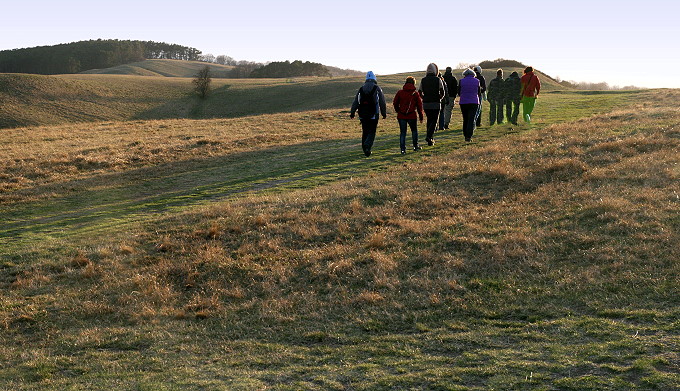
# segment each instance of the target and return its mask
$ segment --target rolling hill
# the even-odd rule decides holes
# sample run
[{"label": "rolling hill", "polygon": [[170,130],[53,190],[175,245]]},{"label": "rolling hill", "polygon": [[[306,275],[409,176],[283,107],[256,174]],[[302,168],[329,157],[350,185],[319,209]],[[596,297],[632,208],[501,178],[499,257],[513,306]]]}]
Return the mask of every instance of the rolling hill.
[{"label": "rolling hill", "polygon": [[[179,118],[205,119],[210,118],[229,118],[270,113],[281,113],[334,108],[349,108],[355,93],[363,81],[363,77],[274,79],[213,79],[213,92],[206,101],[200,100],[192,94],[191,78],[183,77],[200,69],[205,63],[174,60],[148,60],[139,63],[101,70],[99,74],[61,75],[50,76],[17,74],[0,74],[0,128],[114,120],[164,119]],[[379,76],[379,82],[389,101],[402,85],[407,75],[413,75],[419,80],[424,72],[412,72],[403,74]],[[543,76],[543,91],[547,92],[566,89],[553,80]],[[486,70],[484,74],[489,80],[495,76],[495,71]],[[139,76],[147,71],[149,76]],[[226,70],[226,66],[216,68]]]},{"label": "rolling hill", "polygon": [[175,60],[161,59],[148,59],[143,61],[131,63],[104,69],[98,69],[81,72],[84,74],[109,74],[139,76],[156,76],[173,77],[190,78],[195,77],[199,70],[206,66],[210,66],[212,78],[227,78],[229,73],[234,67],[230,66],[196,61]]}]

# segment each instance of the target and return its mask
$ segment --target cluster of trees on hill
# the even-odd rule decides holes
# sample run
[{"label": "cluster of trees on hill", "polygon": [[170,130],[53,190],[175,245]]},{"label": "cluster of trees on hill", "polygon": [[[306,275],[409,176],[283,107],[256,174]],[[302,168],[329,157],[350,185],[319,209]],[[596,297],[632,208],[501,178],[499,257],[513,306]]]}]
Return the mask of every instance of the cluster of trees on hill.
[{"label": "cluster of trees on hill", "polygon": [[526,65],[518,61],[499,58],[493,61],[489,60],[483,61],[478,65],[484,69],[513,68],[525,68]]},{"label": "cluster of trees on hill", "polygon": [[147,59],[159,59],[198,60],[201,52],[196,49],[179,45],[148,41],[112,40],[103,40],[99,39],[58,45],[0,51],[0,73],[9,73],[61,74],[70,73],[76,73],[88,70],[107,68]]},{"label": "cluster of trees on hill", "polygon": [[250,74],[250,78],[281,78],[307,76],[331,76],[330,72],[324,65],[307,61],[303,63],[302,61],[297,60],[292,62],[288,61],[280,62],[272,62],[254,70]]}]

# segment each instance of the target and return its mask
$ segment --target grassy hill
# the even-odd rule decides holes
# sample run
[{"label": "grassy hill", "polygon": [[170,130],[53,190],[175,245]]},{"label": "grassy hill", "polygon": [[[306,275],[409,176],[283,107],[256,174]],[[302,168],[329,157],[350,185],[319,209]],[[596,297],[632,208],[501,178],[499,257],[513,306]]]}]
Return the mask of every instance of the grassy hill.
[{"label": "grassy hill", "polygon": [[[438,133],[436,146],[400,156],[395,117],[381,123],[372,158],[364,158],[358,145],[360,130],[336,95],[353,94],[358,80],[328,81],[336,93],[320,92],[328,108],[278,114],[311,102],[320,82],[232,84],[212,97],[226,99],[227,91],[255,98],[273,90],[279,96],[295,96],[284,109],[269,107],[271,114],[212,120],[171,119],[66,124],[0,130],[1,167],[0,278],[0,389],[200,389],[471,390],[502,389],[543,390],[621,390],[678,389],[680,385],[679,237],[680,115],[675,107],[680,94],[673,90],[610,93],[547,91],[536,106],[534,126],[478,128],[474,144],[464,143],[459,129]],[[109,103],[125,102],[131,95],[116,98],[114,89],[153,88],[133,77],[85,76],[31,79],[36,91],[47,91],[40,83],[53,83],[64,91],[112,80]],[[390,93],[400,86],[403,75],[378,78]],[[218,112],[218,101],[206,102],[206,110]],[[94,103],[102,100],[92,86]]]},{"label": "grassy hill", "polygon": [[[213,92],[205,102],[192,94],[191,78],[177,77],[158,77],[106,74],[45,76],[18,74],[0,74],[0,128],[85,122],[185,118],[199,119],[212,118],[226,118],[273,113],[283,113],[334,108],[349,108],[355,93],[363,81],[363,77],[276,79],[213,79]],[[205,64],[171,60],[148,60],[139,64],[159,64],[154,73],[175,74],[192,73],[194,68]],[[379,83],[390,101],[408,75],[413,75],[419,80],[423,75],[421,71],[397,75],[379,76]],[[565,89],[544,76],[542,89],[546,92]],[[489,80],[495,76],[495,71],[486,71],[485,75]],[[126,72],[126,66],[116,68],[121,72]],[[133,72],[141,72],[138,67]]]},{"label": "grassy hill", "polygon": [[150,59],[139,62],[126,64],[110,68],[92,70],[81,73],[86,74],[108,74],[146,76],[159,76],[170,77],[193,78],[197,74],[199,70],[205,67],[206,65],[210,67],[212,77],[217,78],[225,78],[234,67],[217,64],[210,64],[205,62],[161,59]]}]

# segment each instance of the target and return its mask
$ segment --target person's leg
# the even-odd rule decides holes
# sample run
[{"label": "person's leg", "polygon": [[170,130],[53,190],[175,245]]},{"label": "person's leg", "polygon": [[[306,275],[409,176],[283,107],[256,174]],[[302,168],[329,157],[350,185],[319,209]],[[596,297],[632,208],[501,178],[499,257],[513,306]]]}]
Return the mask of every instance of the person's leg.
[{"label": "person's leg", "polygon": [[427,118],[426,139],[428,145],[433,145],[433,138],[434,134],[437,124],[439,109],[426,109],[425,112]]},{"label": "person's leg", "polygon": [[467,104],[460,104],[459,107],[460,107],[463,124],[462,130],[463,132],[464,137],[467,141],[468,135],[467,137],[468,131],[467,131],[469,124],[468,125],[469,118],[468,113],[469,109],[469,105]]},{"label": "person's leg", "polygon": [[507,100],[505,103],[505,113],[507,118],[509,122],[512,122],[512,100]]},{"label": "person's leg", "polygon": [[503,114],[504,103],[501,99],[496,102],[497,106],[497,116],[496,121],[497,119],[497,124],[501,125],[504,121],[504,112]]},{"label": "person's leg", "polygon": [[445,116],[444,114],[446,106],[445,104],[442,104],[440,108],[440,112],[438,118],[438,130],[443,130],[445,127]]},{"label": "person's leg", "polygon": [[496,120],[496,116],[497,112],[496,103],[495,101],[489,100],[489,126],[493,126]]},{"label": "person's leg", "polygon": [[513,111],[512,118],[512,122],[514,125],[518,125],[519,108],[520,104],[520,99],[516,98],[512,100],[512,103],[514,108]]},{"label": "person's leg", "polygon": [[408,119],[408,124],[411,130],[412,137],[412,141],[414,150],[419,150],[418,139],[417,119],[410,119],[409,121]]},{"label": "person's leg", "polygon": [[531,122],[531,114],[533,110],[535,103],[536,98],[534,97],[526,97],[526,96],[522,98],[523,110],[523,116],[525,121],[529,123]]},{"label": "person's leg", "polygon": [[480,100],[480,104],[478,105],[476,114],[475,118],[475,122],[477,127],[481,126],[482,118],[481,119],[482,109],[482,100],[480,96],[479,102]]},{"label": "person's leg", "polygon": [[460,105],[461,109],[461,113],[463,118],[463,132],[465,140],[469,141],[473,135],[476,122],[476,118],[478,110],[478,105],[474,104],[467,104],[463,105]]},{"label": "person's leg", "polygon": [[368,119],[366,120],[362,120],[363,140],[363,145],[364,153],[367,157],[370,156],[372,147],[374,142],[378,121],[378,119]]},{"label": "person's leg", "polygon": [[403,119],[398,119],[398,121],[400,129],[400,149],[403,153],[405,150],[405,143],[407,128],[407,121],[409,120]]},{"label": "person's leg", "polygon": [[362,130],[362,149],[365,154],[366,152],[366,143],[368,132],[369,126],[368,128],[367,121],[369,120],[363,120],[363,119],[359,122],[361,122]]},{"label": "person's leg", "polygon": [[449,103],[445,106],[444,115],[444,128],[447,129],[449,128],[451,118],[453,109],[455,104],[455,100],[454,98],[450,98]]}]

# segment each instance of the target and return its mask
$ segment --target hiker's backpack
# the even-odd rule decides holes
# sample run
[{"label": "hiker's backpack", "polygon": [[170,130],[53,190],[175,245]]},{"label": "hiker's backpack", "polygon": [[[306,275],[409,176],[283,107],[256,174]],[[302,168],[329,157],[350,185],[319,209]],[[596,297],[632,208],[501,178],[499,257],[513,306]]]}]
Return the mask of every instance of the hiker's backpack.
[{"label": "hiker's backpack", "polygon": [[363,91],[363,87],[359,89],[358,96],[359,94],[359,99],[358,112],[359,118],[368,119],[372,118],[377,114],[376,105],[377,102],[375,97],[378,86],[374,84],[373,88],[369,94],[365,94]]},{"label": "hiker's backpack", "polygon": [[399,113],[404,114],[402,115],[407,115],[416,111],[416,104],[414,104],[415,97],[418,92],[414,91],[405,99],[400,97],[399,104],[399,108],[398,106]]}]

